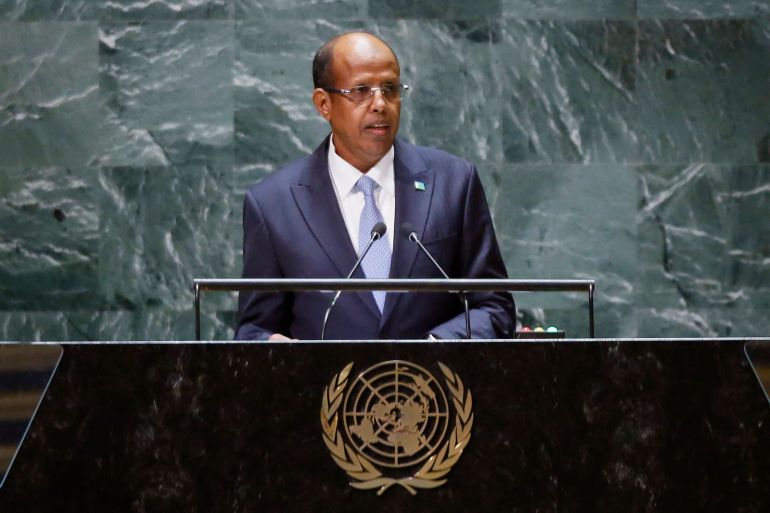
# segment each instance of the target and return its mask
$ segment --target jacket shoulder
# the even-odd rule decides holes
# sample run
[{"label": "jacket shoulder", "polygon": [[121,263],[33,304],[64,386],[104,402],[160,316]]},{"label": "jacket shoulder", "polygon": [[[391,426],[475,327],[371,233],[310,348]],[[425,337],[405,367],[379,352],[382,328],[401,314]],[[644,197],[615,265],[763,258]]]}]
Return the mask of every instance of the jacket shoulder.
[{"label": "jacket shoulder", "polygon": [[247,189],[249,194],[257,197],[274,194],[284,191],[289,191],[289,186],[299,183],[304,170],[307,168],[308,162],[310,157],[308,156],[297,160],[281,168],[271,172]]},{"label": "jacket shoulder", "polygon": [[327,136],[315,150],[310,154],[300,158],[268,174],[255,184],[248,189],[247,194],[251,195],[256,198],[265,199],[272,197],[282,197],[283,194],[290,194],[291,186],[301,183],[307,178],[308,170],[314,170],[327,166],[326,157],[328,151],[329,137]]},{"label": "jacket shoulder", "polygon": [[411,159],[413,163],[418,159],[423,163],[426,169],[432,170],[436,173],[436,177],[443,182],[454,185],[467,184],[471,181],[476,169],[472,163],[466,160],[440,149],[429,147],[413,145],[401,142],[402,148],[416,157]]}]

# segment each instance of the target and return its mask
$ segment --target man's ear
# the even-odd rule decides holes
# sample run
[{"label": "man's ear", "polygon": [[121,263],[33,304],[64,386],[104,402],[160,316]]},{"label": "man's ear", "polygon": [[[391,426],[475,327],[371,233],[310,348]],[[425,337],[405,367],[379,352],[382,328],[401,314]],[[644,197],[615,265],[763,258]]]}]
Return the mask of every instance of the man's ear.
[{"label": "man's ear", "polygon": [[318,88],[313,91],[312,99],[318,113],[328,121],[330,120],[330,98],[328,93],[320,88]]}]

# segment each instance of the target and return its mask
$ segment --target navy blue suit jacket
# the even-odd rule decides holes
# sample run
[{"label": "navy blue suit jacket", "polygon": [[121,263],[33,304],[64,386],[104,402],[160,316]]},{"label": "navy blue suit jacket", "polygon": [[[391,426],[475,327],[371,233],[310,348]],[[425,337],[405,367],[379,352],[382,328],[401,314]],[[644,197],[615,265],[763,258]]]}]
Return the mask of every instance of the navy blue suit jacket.
[{"label": "navy blue suit jacket", "polygon": [[[246,193],[243,217],[244,237],[243,278],[343,278],[350,272],[357,259],[328,172],[328,137],[314,153],[268,176]],[[394,163],[395,183],[395,224],[411,223],[426,246],[451,278],[507,278],[481,182],[473,165],[439,150],[415,146],[396,139]],[[326,339],[404,339],[425,338],[430,332],[441,338],[462,338],[466,332],[462,305],[455,294],[389,293],[381,315],[370,292],[344,292],[330,315],[326,330]],[[299,339],[319,339],[324,315],[332,296],[327,292],[265,293],[243,292],[239,298],[239,318],[235,338],[243,340],[265,339],[273,332]],[[469,295],[473,338],[509,338],[513,330],[515,313],[513,298],[507,293],[478,293]],[[394,240],[390,278],[441,278],[440,274],[414,243],[389,226],[387,232]],[[425,183],[425,191],[419,190],[415,182]],[[365,278],[360,268],[353,277]]]}]

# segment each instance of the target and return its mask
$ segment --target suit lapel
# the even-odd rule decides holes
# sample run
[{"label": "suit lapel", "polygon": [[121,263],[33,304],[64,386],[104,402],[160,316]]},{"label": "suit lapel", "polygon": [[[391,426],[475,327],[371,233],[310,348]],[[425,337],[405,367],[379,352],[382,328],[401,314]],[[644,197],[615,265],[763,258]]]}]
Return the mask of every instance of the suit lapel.
[{"label": "suit lapel", "polygon": [[[411,223],[420,236],[424,233],[428,218],[433,194],[435,174],[433,170],[428,168],[412,146],[398,140],[394,142],[395,148],[394,170],[395,176],[395,226],[390,230],[395,242],[391,263],[390,278],[408,278],[420,248],[399,232],[402,224]],[[387,294],[381,326],[386,322],[404,293]],[[425,190],[421,190],[422,183]]]},{"label": "suit lapel", "polygon": [[[356,262],[357,254],[351,242],[329,174],[328,157],[329,140],[328,137],[310,157],[299,183],[291,187],[293,196],[300,212],[314,236],[337,270],[340,277],[346,277]],[[356,294],[378,317],[380,313],[371,292],[360,292]],[[365,278],[360,267],[352,277],[356,278]]]}]

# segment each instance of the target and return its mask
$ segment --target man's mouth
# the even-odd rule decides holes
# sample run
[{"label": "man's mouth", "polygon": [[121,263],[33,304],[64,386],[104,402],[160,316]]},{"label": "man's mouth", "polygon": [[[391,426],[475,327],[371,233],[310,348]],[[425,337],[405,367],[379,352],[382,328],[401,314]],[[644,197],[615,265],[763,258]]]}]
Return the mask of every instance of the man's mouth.
[{"label": "man's mouth", "polygon": [[390,128],[388,124],[382,123],[375,123],[367,126],[365,131],[372,133],[376,135],[384,136],[389,132]]}]

